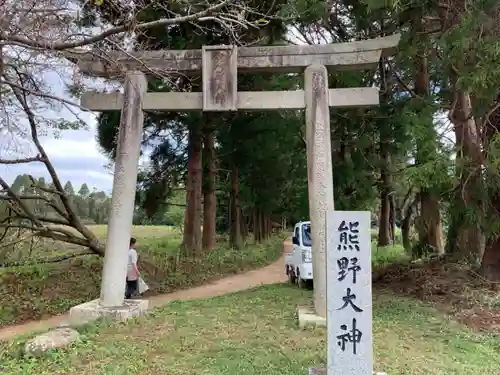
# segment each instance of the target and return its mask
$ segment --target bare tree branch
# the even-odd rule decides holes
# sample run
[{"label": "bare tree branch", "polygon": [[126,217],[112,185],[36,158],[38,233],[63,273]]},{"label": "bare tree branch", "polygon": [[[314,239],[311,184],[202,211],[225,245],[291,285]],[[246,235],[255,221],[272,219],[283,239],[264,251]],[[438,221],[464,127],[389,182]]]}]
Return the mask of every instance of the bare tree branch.
[{"label": "bare tree branch", "polygon": [[14,262],[0,263],[0,268],[16,267],[47,263],[57,263],[74,258],[82,256],[91,255],[95,255],[95,253],[88,251],[74,252],[76,253],[67,254],[51,258],[45,259],[39,259],[35,261],[19,262]]},{"label": "bare tree branch", "polygon": [[36,157],[25,158],[19,159],[5,160],[7,159],[0,159],[0,164],[8,165],[21,164],[36,162],[43,162],[43,161],[40,156],[36,156]]},{"label": "bare tree branch", "polygon": [[[43,237],[87,247],[98,254],[103,255],[105,250],[96,237],[81,221],[74,209],[69,197],[65,194],[64,189],[53,166],[50,161],[48,156],[39,139],[35,114],[28,104],[28,92],[22,89],[31,83],[29,77],[15,69],[18,84],[9,86],[26,116],[29,124],[31,139],[37,150],[38,154],[35,158],[16,159],[27,162],[32,161],[43,162],[53,182],[54,189],[44,188],[36,185],[34,179],[31,183],[33,187],[57,197],[64,207],[58,207],[57,200],[41,196],[19,195],[15,193],[5,180],[0,177],[0,185],[3,189],[3,195],[0,195],[0,200],[7,200],[15,215],[9,216],[2,221],[8,223],[0,226],[9,229],[15,228],[35,233],[34,236]],[[35,199],[48,203],[62,218],[44,217],[32,212],[25,201]],[[74,228],[82,237],[77,236],[74,232],[67,228]],[[23,224],[27,220],[31,225]],[[11,82],[12,78],[5,80]],[[3,73],[4,79],[7,73]]]},{"label": "bare tree branch", "polygon": [[197,20],[201,22],[210,20],[222,23],[233,23],[244,24],[237,18],[232,18],[222,15],[218,17],[210,16],[215,14],[224,7],[232,3],[234,0],[226,0],[214,5],[210,6],[204,10],[183,16],[179,16],[172,18],[164,18],[150,22],[138,23],[133,19],[119,26],[113,27],[96,35],[84,37],[79,40],[57,43],[44,40],[33,40],[18,35],[8,34],[0,30],[0,39],[5,46],[11,44],[45,50],[57,51],[90,45],[106,39],[114,35],[126,32],[132,32],[155,27],[173,25]]}]

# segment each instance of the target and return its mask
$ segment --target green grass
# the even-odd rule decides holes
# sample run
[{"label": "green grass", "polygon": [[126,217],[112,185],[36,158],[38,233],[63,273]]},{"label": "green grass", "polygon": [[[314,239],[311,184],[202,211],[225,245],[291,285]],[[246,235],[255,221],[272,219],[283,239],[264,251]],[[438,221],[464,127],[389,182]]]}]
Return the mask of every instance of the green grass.
[{"label": "green grass", "polygon": [[[21,263],[30,262],[43,259],[48,259],[63,255],[72,253],[76,250],[83,250],[80,246],[47,239],[37,238],[39,239],[31,239],[17,244],[14,249],[10,248],[3,252],[0,251],[0,263]],[[168,226],[134,226],[132,235],[138,239],[143,244],[149,247],[155,243],[164,241],[168,237],[170,241],[180,244],[181,236],[179,230]],[[89,225],[88,228],[102,241],[106,241],[107,229],[107,225]],[[76,229],[67,228],[77,235]]]},{"label": "green grass", "polygon": [[[99,297],[102,266],[102,259],[96,256],[85,256],[57,263],[51,263],[8,268],[0,270],[0,292],[2,302],[0,306],[0,326],[43,318],[68,311],[71,306]],[[224,238],[219,238],[219,247],[207,255],[194,260],[176,261],[178,249],[181,242],[181,233],[169,227],[140,226],[133,229],[133,235],[138,241],[139,266],[153,293],[164,293],[202,284],[221,277],[266,265],[279,258],[282,247],[282,238],[275,237],[263,245],[249,245],[238,251],[230,250]],[[45,243],[45,250],[40,249],[38,254],[59,254],[65,250],[60,243]],[[91,226],[98,237],[105,239],[106,226]]]},{"label": "green grass", "polygon": [[[476,374],[489,375],[498,374],[500,370],[500,362],[497,358],[497,354],[500,349],[500,337],[477,334],[449,319],[444,318],[433,309],[424,307],[421,303],[408,299],[386,295],[382,295],[378,299],[375,312],[376,316],[375,337],[379,339],[376,347],[378,360],[384,362],[388,373],[393,374],[438,374],[442,375],[453,374]],[[394,358],[393,364],[384,358]]]},{"label": "green grass", "polygon": [[395,244],[394,246],[380,247],[377,246],[376,242],[372,242],[372,261],[373,267],[381,267],[393,263],[405,260],[409,260],[410,258],[406,253],[402,245],[400,244]]},{"label": "green grass", "polygon": [[[155,311],[149,316],[136,319],[125,324],[95,325],[82,329],[82,340],[70,349],[53,352],[41,359],[24,359],[21,354],[22,342],[0,343],[0,374],[84,374],[88,375],[155,374],[184,375],[193,374],[216,375],[288,375],[307,374],[307,367],[323,365],[326,360],[326,334],[324,329],[299,329],[294,314],[297,304],[306,304],[310,301],[312,292],[287,285],[275,285],[215,298],[195,301],[175,302]],[[384,371],[391,375],[497,375],[500,371],[499,351],[500,341],[498,337],[475,334],[415,301],[379,293],[374,299],[374,330],[375,370]]]}]

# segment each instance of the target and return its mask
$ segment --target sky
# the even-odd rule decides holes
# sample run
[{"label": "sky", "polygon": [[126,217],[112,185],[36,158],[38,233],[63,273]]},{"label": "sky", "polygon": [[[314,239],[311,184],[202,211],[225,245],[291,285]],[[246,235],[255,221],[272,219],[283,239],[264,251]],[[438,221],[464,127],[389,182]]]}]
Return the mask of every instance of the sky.
[{"label": "sky", "polygon": [[[86,113],[81,116],[86,119],[89,126],[89,130],[70,130],[62,132],[61,136],[57,138],[50,136],[41,137],[42,144],[46,151],[62,182],[71,181],[73,186],[76,190],[85,182],[91,190],[95,187],[98,190],[103,190],[107,192],[111,192],[113,176],[111,170],[105,167],[109,164],[109,160],[100,152],[96,139],[96,122],[94,116]],[[44,176],[48,182],[50,179],[45,167],[42,163],[30,163],[28,164],[18,165],[0,166],[0,175],[10,183],[20,174],[30,174],[37,178]]]},{"label": "sky", "polygon": [[[57,105],[49,109],[37,111],[41,117],[58,120],[63,119],[73,122],[77,117],[87,125],[87,129],[75,130],[67,130],[56,133],[52,132],[41,136],[40,140],[63,184],[70,180],[76,192],[82,184],[86,183],[91,191],[94,188],[110,193],[112,189],[113,176],[112,171],[109,167],[109,159],[101,153],[96,139],[97,131],[96,113],[83,111],[75,107]],[[22,157],[37,156],[34,147],[29,137],[24,137],[6,132],[0,125],[0,158],[11,159]],[[17,165],[0,165],[0,174],[8,183],[12,182],[18,174],[31,174],[34,178],[44,177],[47,181],[51,181],[45,167],[41,162]],[[52,95],[78,103],[78,99],[71,98],[66,91],[64,82],[67,82],[68,72],[64,73],[58,72],[45,72],[43,79],[47,86],[44,92],[48,92]],[[18,119],[23,129],[28,129],[22,114]]]}]

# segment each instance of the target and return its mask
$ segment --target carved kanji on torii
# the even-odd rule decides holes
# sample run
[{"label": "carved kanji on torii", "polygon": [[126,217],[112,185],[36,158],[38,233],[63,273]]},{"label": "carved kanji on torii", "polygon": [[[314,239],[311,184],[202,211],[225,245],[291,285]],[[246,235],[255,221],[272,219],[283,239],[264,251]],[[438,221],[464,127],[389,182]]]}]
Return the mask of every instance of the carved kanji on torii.
[{"label": "carved kanji on torii", "polygon": [[[171,51],[167,50],[127,54],[116,52],[108,53],[105,59],[96,59],[95,55],[73,52],[70,57],[77,60],[78,67],[82,73],[95,77],[118,78],[124,77],[124,93],[84,93],[81,102],[82,106],[94,111],[122,110],[118,141],[112,199],[102,283],[100,305],[104,308],[123,305],[124,284],[127,260],[126,251],[131,232],[138,162],[143,128],[143,111],[189,111],[193,110],[212,111],[306,109],[306,134],[310,215],[312,226],[315,309],[320,316],[326,317],[325,213],[334,208],[333,193],[329,107],[359,107],[379,104],[378,88],[345,88],[329,89],[327,68],[335,71],[376,69],[380,58],[394,53],[399,41],[399,34],[388,37],[340,44],[259,47],[205,46],[200,50]],[[286,91],[237,92],[237,76],[239,72],[262,72],[295,73],[305,71],[304,90]],[[147,75],[154,74],[168,75],[172,74],[195,75],[202,75],[202,92],[147,92]]]}]

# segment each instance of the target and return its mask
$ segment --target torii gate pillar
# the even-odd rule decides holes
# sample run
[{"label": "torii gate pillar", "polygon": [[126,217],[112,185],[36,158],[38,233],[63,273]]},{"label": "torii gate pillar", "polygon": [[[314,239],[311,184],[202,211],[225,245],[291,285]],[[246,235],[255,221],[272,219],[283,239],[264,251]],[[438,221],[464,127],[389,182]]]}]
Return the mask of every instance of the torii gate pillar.
[{"label": "torii gate pillar", "polygon": [[306,120],[306,137],[309,205],[313,251],[314,305],[316,314],[326,319],[327,310],[326,301],[326,213],[334,209],[333,177],[332,170],[331,140],[330,125],[328,75],[326,67],[322,65],[311,65],[305,69],[304,86],[305,90]]},{"label": "torii gate pillar", "polygon": [[124,84],[124,92],[117,143],[117,152],[114,169],[113,186],[102,277],[100,298],[71,308],[69,314],[70,324],[78,325],[101,318],[109,318],[113,320],[123,320],[141,315],[148,310],[148,300],[144,299],[124,300],[129,244],[131,236],[134,210],[137,178],[144,119],[143,108],[143,98],[147,91],[147,80],[145,74],[139,71],[130,71],[125,75]]}]

